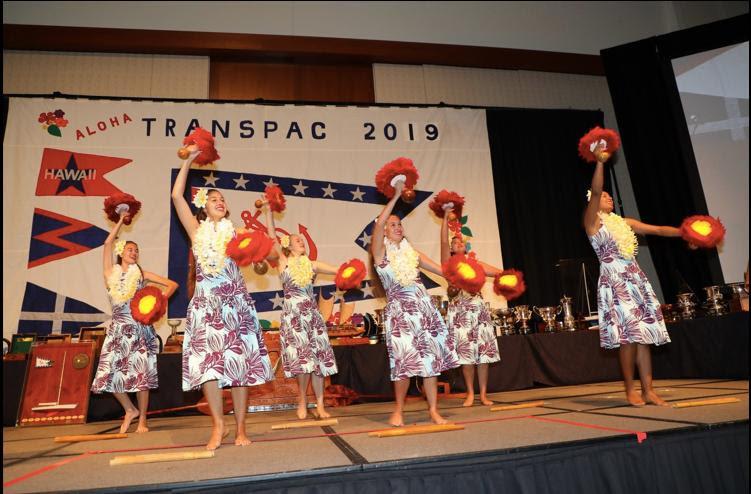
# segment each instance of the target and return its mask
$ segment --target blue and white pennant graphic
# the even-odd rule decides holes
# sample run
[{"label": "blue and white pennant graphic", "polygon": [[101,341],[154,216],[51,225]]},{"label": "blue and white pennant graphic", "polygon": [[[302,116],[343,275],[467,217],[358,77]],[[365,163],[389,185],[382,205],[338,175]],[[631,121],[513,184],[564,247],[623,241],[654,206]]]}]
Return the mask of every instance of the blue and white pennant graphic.
[{"label": "blue and white pennant graphic", "polygon": [[[252,205],[258,194],[263,193],[267,186],[278,185],[286,197],[297,197],[309,199],[346,202],[352,204],[371,204],[384,205],[388,200],[372,185],[305,179],[297,177],[288,177],[203,169],[190,169],[185,196],[190,204],[190,188],[213,188],[227,191],[252,192],[256,194],[245,203],[248,210],[255,209]],[[187,278],[188,256],[188,240],[172,207],[170,227],[170,244],[169,277],[182,285]],[[360,290],[350,290],[344,293],[336,289],[335,285],[317,285],[314,290],[325,298],[335,297],[335,301],[343,298],[348,302],[363,300],[374,297],[372,284],[366,280]],[[280,310],[284,299],[283,291],[277,290],[252,292],[258,313]],[[394,213],[404,218],[423,202],[432,195],[431,191],[415,190],[415,199],[410,205],[398,200]],[[187,290],[180,289],[172,298],[169,305],[169,317],[184,317],[188,303]],[[365,225],[352,237],[352,241],[367,254],[370,247],[374,222]],[[422,281],[428,289],[439,286],[421,272]],[[232,200],[229,210],[246,209]],[[179,171],[175,168],[172,172],[171,187]]]}]

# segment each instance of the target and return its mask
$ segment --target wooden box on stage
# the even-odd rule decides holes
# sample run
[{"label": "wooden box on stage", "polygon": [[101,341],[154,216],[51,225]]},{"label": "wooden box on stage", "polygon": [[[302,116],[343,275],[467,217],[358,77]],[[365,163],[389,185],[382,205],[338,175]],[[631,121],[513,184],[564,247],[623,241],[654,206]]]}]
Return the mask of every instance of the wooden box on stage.
[{"label": "wooden box on stage", "polygon": [[17,425],[22,426],[30,426],[72,424],[81,424],[86,422],[94,360],[94,344],[90,342],[37,345],[32,348]]},{"label": "wooden box on stage", "polygon": [[[290,409],[295,408],[298,401],[298,386],[296,378],[286,378],[281,360],[280,336],[278,332],[263,331],[264,340],[274,371],[275,379],[271,382],[256,386],[249,386],[249,411],[256,411]],[[312,387],[308,389],[309,401],[313,398]],[[330,383],[328,376],[325,381],[326,385]]]}]

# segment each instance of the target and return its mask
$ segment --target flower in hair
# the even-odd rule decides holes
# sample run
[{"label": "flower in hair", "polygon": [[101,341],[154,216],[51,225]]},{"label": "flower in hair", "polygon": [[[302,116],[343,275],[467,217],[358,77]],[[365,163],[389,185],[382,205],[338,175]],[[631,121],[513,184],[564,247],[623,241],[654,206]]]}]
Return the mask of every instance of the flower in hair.
[{"label": "flower in hair", "polygon": [[125,240],[121,240],[117,242],[116,242],[114,250],[115,255],[120,256],[122,256],[126,243],[126,241]]},{"label": "flower in hair", "polygon": [[282,235],[280,239],[280,244],[283,248],[288,249],[290,245],[290,236],[288,235]]},{"label": "flower in hair", "polygon": [[193,205],[197,208],[204,208],[207,202],[208,194],[207,189],[199,188],[196,192],[192,201]]}]

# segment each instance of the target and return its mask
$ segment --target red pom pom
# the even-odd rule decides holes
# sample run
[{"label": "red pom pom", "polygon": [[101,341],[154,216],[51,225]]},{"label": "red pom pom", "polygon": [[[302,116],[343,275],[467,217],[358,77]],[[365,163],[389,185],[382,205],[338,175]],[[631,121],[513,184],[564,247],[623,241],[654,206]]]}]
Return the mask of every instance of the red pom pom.
[{"label": "red pom pom", "polygon": [[454,255],[442,265],[442,270],[445,277],[450,284],[471,294],[477,294],[481,289],[485,282],[485,271],[481,264],[472,257],[461,255]]},{"label": "red pom pom", "polygon": [[400,157],[384,165],[377,173],[375,179],[377,190],[390,199],[394,196],[395,192],[394,187],[390,183],[393,178],[398,175],[405,175],[406,179],[405,185],[405,189],[412,188],[416,185],[419,175],[411,159]]},{"label": "red pom pom", "polygon": [[726,231],[724,225],[717,219],[710,216],[700,215],[696,215],[687,218],[683,221],[680,228],[682,237],[685,241],[702,248],[713,248],[723,241]]},{"label": "red pom pom", "polygon": [[273,241],[261,231],[257,230],[250,232],[238,233],[232,240],[227,243],[226,250],[226,254],[236,262],[240,266],[246,266],[250,264],[263,261],[269,253],[273,245]]},{"label": "red pom pom", "polygon": [[127,204],[129,208],[128,212],[129,216],[124,219],[124,224],[130,225],[133,218],[139,211],[141,207],[141,203],[135,199],[132,195],[125,193],[117,193],[107,197],[104,201],[104,211],[110,221],[117,223],[120,217],[115,211],[118,205],[123,204]]},{"label": "red pom pom", "polygon": [[366,265],[360,260],[355,258],[341,265],[338,270],[335,277],[335,283],[338,289],[343,290],[347,290],[358,287],[365,277],[367,273]]},{"label": "red pom pom", "polygon": [[220,157],[214,146],[214,138],[211,133],[202,128],[198,127],[191,132],[188,136],[183,139],[183,144],[187,146],[192,145],[196,145],[201,152],[194,160],[193,162],[202,166],[210,164],[220,159]]},{"label": "red pom pom", "polygon": [[269,206],[272,212],[283,212],[286,206],[286,200],[282,191],[280,187],[276,185],[266,186],[265,193],[265,197],[269,202]]},{"label": "red pom pom", "polygon": [[429,204],[430,209],[440,218],[444,218],[445,211],[442,206],[450,202],[454,204],[453,212],[461,219],[463,206],[465,201],[463,197],[456,193],[444,189],[437,194]]},{"label": "red pom pom", "polygon": [[137,291],[130,303],[131,312],[134,320],[145,325],[151,325],[160,319],[165,314],[167,306],[167,299],[157,287],[149,285]]},{"label": "red pom pom", "polygon": [[592,129],[580,139],[578,147],[579,155],[585,160],[593,163],[597,162],[597,158],[594,153],[589,150],[592,143],[604,140],[606,144],[603,150],[611,155],[615,153],[620,148],[620,139],[618,135],[614,130],[601,128],[597,126]]},{"label": "red pom pom", "polygon": [[522,272],[512,269],[507,269],[495,276],[493,284],[494,292],[498,295],[504,296],[509,301],[515,299],[522,295],[526,289]]}]

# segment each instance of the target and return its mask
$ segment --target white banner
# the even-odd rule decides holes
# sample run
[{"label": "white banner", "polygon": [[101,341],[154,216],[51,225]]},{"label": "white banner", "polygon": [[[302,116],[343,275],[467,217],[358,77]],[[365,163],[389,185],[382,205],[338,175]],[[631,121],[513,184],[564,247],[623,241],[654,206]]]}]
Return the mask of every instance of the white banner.
[{"label": "white banner", "polygon": [[[235,227],[262,228],[263,219],[253,205],[268,183],[280,184],[287,200],[286,212],[276,216],[277,228],[306,235],[310,256],[336,266],[354,256],[366,262],[372,224],[386,200],[375,190],[374,175],[383,164],[403,155],[413,160],[419,172],[416,201],[403,208],[406,235],[415,246],[439,262],[439,221],[427,206],[432,196],[443,188],[465,195],[466,232],[472,249],[481,260],[502,268],[492,171],[484,110],[472,109],[230,104],[12,97],[10,101],[3,150],[4,169],[3,198],[4,337],[17,332],[70,332],[108,319],[110,311],[102,274],[102,244],[112,226],[103,213],[104,198],[122,190],[142,201],[142,210],[119,237],[138,242],[142,268],[175,279],[182,286],[170,302],[168,317],[184,319],[186,308],[187,242],[171,206],[170,191],[180,161],[176,154],[185,136],[198,125],[214,133],[220,158],[212,167],[193,167],[188,185],[217,188],[225,195]],[[243,271],[262,320],[276,321],[283,294],[275,269],[260,277],[249,267]],[[348,292],[345,300],[356,302],[355,312],[364,313],[384,305],[385,300],[372,297],[372,283],[366,282],[362,290]],[[332,277],[319,276],[316,290],[329,297],[334,290]],[[432,293],[445,295],[445,281],[433,275],[426,281]],[[506,305],[486,283],[483,293],[492,306]],[[165,318],[155,326],[163,337],[170,333]]]}]

